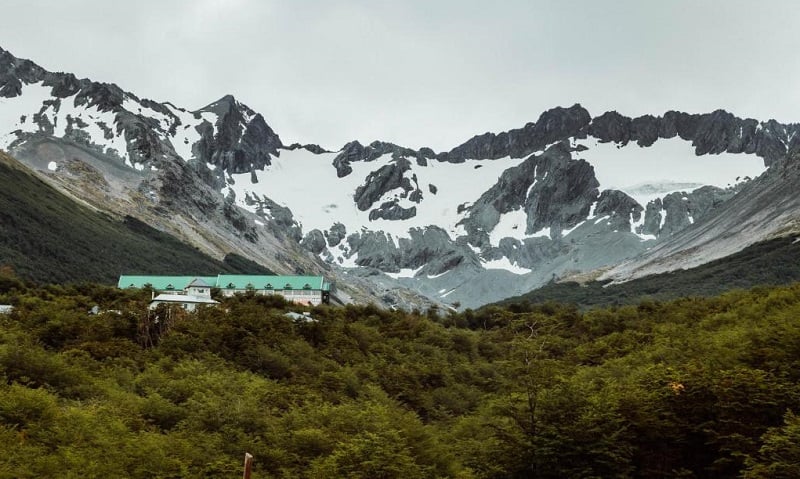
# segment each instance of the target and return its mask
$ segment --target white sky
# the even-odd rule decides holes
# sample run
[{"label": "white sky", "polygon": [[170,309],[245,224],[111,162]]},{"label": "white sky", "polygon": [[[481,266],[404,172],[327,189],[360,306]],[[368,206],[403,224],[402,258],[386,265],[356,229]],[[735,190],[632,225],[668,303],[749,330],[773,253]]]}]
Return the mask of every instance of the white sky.
[{"label": "white sky", "polygon": [[0,45],[19,57],[31,59],[49,70],[70,72],[99,81],[113,82],[138,95],[195,110],[229,93],[262,114],[285,142],[313,142],[334,150],[354,138],[366,143],[378,138],[414,148],[426,146],[445,151],[476,134],[520,127],[550,107],[582,103],[594,116],[612,108],[630,116],[648,113],[659,115],[670,109],[702,113],[722,107],[740,116],[800,122],[800,33],[800,1],[688,0],[656,1],[631,0],[515,1],[327,0],[141,0],[134,2],[98,0],[3,0]]}]

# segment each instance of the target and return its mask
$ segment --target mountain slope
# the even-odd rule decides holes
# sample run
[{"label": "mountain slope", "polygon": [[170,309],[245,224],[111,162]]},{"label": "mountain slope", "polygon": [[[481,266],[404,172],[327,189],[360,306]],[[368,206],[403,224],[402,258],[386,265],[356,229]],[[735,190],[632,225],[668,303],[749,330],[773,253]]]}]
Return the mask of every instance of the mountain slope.
[{"label": "mountain slope", "polygon": [[154,274],[179,274],[189,272],[203,274],[250,272],[251,264],[245,272],[234,255],[223,262],[213,259],[169,235],[154,229],[132,217],[114,218],[76,203],[34,176],[14,159],[0,152],[0,264],[12,266],[20,277],[42,283],[57,283],[83,281],[114,283],[122,272],[148,272]]},{"label": "mountain slope", "polygon": [[592,281],[582,284],[570,281],[548,284],[534,291],[500,301],[500,305],[527,303],[531,304],[551,301],[574,304],[584,307],[629,304],[635,304],[646,299],[663,301],[689,296],[713,296],[734,289],[747,289],[757,286],[774,286],[785,285],[800,281],[800,241],[794,235],[756,243],[738,252],[690,269],[680,269],[665,273],[651,275],[621,283],[612,283],[608,280],[602,281]]}]

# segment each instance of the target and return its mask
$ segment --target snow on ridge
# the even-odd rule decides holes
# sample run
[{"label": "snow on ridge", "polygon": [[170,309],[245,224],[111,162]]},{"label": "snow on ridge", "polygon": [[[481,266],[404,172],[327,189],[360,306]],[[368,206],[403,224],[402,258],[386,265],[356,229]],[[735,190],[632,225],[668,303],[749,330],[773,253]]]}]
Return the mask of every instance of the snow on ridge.
[{"label": "snow on ridge", "polygon": [[[33,121],[33,115],[41,113],[54,127],[53,136],[62,139],[66,134],[68,119],[72,119],[72,129],[85,131],[89,143],[102,148],[104,153],[109,154],[114,150],[127,166],[142,171],[144,167],[131,164],[126,140],[123,131],[118,131],[115,112],[100,111],[97,106],[76,105],[77,94],[64,98],[54,98],[51,94],[52,89],[43,85],[43,82],[22,84],[22,94],[12,98],[0,98],[0,148],[5,149],[17,139],[16,131],[31,133],[40,131],[40,126]],[[214,126],[217,120],[217,115],[211,112],[204,112],[197,118],[190,112],[176,107],[168,102],[164,104],[182,123],[177,127],[174,137],[168,134],[176,119],[144,105],[129,94],[125,94],[121,107],[130,113],[157,120],[159,127],[155,130],[162,138],[170,140],[177,154],[186,161],[192,158],[191,148],[201,137],[195,128],[205,120],[210,121]],[[45,105],[47,100],[57,100],[55,104]],[[78,121],[88,126],[78,126]]]},{"label": "snow on ridge", "polygon": [[11,143],[17,139],[14,131],[19,130],[25,132],[34,132],[39,130],[38,125],[33,122],[33,115],[37,113],[42,109],[44,101],[52,99],[50,87],[43,86],[43,82],[31,83],[33,84],[22,83],[22,94],[11,98],[0,97],[0,148],[6,150]]},{"label": "snow on ridge", "polygon": [[[184,161],[188,161],[194,158],[192,151],[192,146],[202,138],[196,128],[203,122],[204,116],[200,116],[200,118],[195,117],[195,113],[189,112],[185,110],[177,108],[171,105],[166,105],[169,110],[178,117],[180,124],[176,129],[174,137],[170,140],[174,150]],[[216,123],[212,121],[212,126]]]},{"label": "snow on ridge", "polygon": [[125,95],[122,106],[126,110],[132,113],[153,119],[157,121],[162,132],[161,132],[165,137],[174,122],[174,118],[152,109],[132,99],[129,95]]},{"label": "snow on ridge", "polygon": [[[40,113],[54,126],[53,137],[64,138],[69,117],[73,120],[73,129],[79,129],[88,135],[89,143],[101,147],[108,155],[113,149],[119,157],[129,164],[127,146],[123,132],[117,132],[115,112],[102,112],[96,107],[76,106],[75,102],[77,95],[57,99],[56,104],[47,105],[43,103],[48,100],[56,100],[51,94],[51,88],[44,86],[42,81],[30,84],[22,83],[22,94],[12,98],[0,98],[0,148],[7,149],[10,144],[17,139],[16,131],[32,133],[42,130],[33,120],[33,115]],[[80,127],[76,124],[77,119],[88,126]]]},{"label": "snow on ridge", "polygon": [[[89,143],[102,147],[105,154],[111,154],[111,150],[115,151],[125,164],[131,166],[127,149],[128,145],[124,136],[124,132],[117,130],[116,119],[116,114],[110,111],[106,112],[100,111],[96,105],[88,108],[84,105],[76,106],[77,93],[72,96],[60,99],[60,106],[57,110],[53,107],[48,108],[45,113],[55,126],[53,136],[63,138],[66,133],[68,116],[73,120],[72,128],[81,130],[89,135]],[[75,123],[79,120],[88,126],[80,127]]]}]

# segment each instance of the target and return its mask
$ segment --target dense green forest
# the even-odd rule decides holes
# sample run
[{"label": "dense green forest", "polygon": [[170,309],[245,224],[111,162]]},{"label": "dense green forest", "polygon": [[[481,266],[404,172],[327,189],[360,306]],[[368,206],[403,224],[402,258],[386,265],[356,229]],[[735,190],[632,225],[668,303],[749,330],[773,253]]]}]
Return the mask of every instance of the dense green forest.
[{"label": "dense green forest", "polygon": [[[800,285],[731,292],[715,298],[692,298],[584,311],[555,303],[454,313],[385,311],[372,306],[318,307],[310,311],[315,321],[294,321],[284,314],[296,308],[275,297],[235,297],[193,314],[159,311],[157,321],[147,313],[148,292],[89,285],[35,287],[21,283],[7,268],[0,271],[0,302],[15,305],[12,313],[0,317],[0,477],[164,477],[240,477],[244,451],[255,455],[253,478],[531,478],[719,477],[800,478],[800,322]],[[97,304],[101,314],[87,314]]]},{"label": "dense green forest", "polygon": [[0,152],[0,256],[4,264],[12,266],[21,277],[42,283],[55,283],[81,281],[92,281],[115,284],[121,271],[130,274],[184,274],[213,275],[225,273],[271,274],[268,270],[239,255],[228,255],[224,261],[215,260],[174,237],[159,231],[132,217],[118,220],[80,205],[37,178],[8,155]]},{"label": "dense green forest", "polygon": [[496,304],[507,305],[518,303],[538,303],[551,301],[582,306],[606,306],[632,304],[645,300],[669,300],[687,296],[714,296],[733,289],[740,289],[768,285],[785,285],[800,280],[800,243],[794,235],[756,243],[732,255],[689,269],[648,276],[618,284],[612,284],[608,281],[593,281],[582,284],[573,282],[553,283],[519,296],[506,299]]}]

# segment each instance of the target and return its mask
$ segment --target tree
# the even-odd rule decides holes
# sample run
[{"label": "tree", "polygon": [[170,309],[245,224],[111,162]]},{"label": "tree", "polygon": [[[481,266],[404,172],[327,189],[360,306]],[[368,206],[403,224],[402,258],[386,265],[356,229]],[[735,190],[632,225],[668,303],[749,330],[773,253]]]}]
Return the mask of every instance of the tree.
[{"label": "tree", "polygon": [[742,476],[746,479],[790,479],[800,477],[800,418],[790,411],[785,414],[785,424],[779,427],[771,428],[762,436],[763,444],[756,455],[746,460],[747,468]]}]

